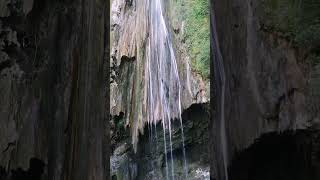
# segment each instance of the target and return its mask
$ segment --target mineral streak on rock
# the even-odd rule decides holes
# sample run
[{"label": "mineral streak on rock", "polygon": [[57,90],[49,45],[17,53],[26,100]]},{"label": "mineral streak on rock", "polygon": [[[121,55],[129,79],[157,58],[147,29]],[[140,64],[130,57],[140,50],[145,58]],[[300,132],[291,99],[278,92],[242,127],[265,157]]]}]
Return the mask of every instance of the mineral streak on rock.
[{"label": "mineral streak on rock", "polygon": [[111,76],[113,77],[111,85],[111,114],[116,115],[124,111],[126,122],[126,126],[131,126],[132,142],[135,148],[138,141],[139,132],[143,134],[143,130],[146,123],[156,123],[160,120],[165,121],[165,127],[168,128],[172,119],[179,119],[182,110],[187,108],[194,103],[203,103],[208,101],[208,95],[207,88],[201,77],[191,73],[191,69],[188,67],[190,63],[188,59],[177,58],[175,53],[173,37],[173,30],[167,21],[165,5],[164,7],[162,1],[134,1],[115,0],[112,4],[112,29],[111,36],[112,40],[111,65],[112,69]]}]

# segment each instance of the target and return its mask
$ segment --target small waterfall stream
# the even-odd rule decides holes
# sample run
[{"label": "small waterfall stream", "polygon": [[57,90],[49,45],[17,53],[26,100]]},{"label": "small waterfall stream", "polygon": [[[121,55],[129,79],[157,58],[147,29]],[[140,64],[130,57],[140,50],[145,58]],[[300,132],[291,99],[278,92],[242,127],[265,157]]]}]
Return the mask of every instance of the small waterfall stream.
[{"label": "small waterfall stream", "polygon": [[215,87],[217,92],[219,103],[218,101],[218,106],[217,108],[219,113],[220,125],[220,136],[221,150],[223,158],[224,178],[226,180],[228,180],[228,153],[227,140],[225,116],[225,109],[224,111],[225,105],[225,74],[222,56],[221,54],[219,45],[217,32],[216,27],[215,16],[212,10],[211,13],[211,30],[212,28],[211,35],[211,40],[212,44],[211,44],[214,57]]}]

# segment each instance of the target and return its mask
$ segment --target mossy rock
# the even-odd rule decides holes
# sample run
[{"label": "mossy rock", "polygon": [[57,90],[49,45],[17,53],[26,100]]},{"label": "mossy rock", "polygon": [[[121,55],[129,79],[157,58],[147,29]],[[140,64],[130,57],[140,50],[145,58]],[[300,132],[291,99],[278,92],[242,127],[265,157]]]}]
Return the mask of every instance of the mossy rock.
[{"label": "mossy rock", "polygon": [[262,12],[261,17],[261,24],[269,31],[275,31],[280,32],[288,38],[298,46],[300,47],[319,48],[320,42],[320,1],[316,0],[266,0],[261,3],[259,8]]}]

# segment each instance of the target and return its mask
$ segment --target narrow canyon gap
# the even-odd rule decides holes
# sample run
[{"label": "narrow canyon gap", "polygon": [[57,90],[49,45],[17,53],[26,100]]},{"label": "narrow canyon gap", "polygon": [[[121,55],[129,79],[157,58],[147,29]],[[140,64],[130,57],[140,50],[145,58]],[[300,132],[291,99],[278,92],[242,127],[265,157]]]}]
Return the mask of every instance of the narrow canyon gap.
[{"label": "narrow canyon gap", "polygon": [[318,0],[209,0],[190,0],[0,0],[0,179],[15,177],[22,174],[28,178],[50,180],[155,179],[166,179],[265,180],[320,180],[320,16],[320,4]]}]

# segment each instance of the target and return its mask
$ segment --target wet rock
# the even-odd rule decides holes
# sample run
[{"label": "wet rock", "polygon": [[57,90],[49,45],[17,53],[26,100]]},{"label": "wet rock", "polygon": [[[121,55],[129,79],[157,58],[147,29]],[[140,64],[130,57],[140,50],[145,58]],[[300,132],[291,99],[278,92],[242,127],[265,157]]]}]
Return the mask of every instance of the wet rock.
[{"label": "wet rock", "polygon": [[130,145],[126,144],[128,143],[123,143],[125,144],[121,144],[118,148],[117,147],[114,151],[111,157],[110,158],[111,172],[111,176],[116,178],[118,180],[123,180],[136,179],[137,173],[138,173],[137,164],[132,160],[131,155],[132,151],[130,151]]},{"label": "wet rock", "polygon": [[0,17],[8,17],[10,15],[10,11],[8,6],[10,2],[10,0],[3,0],[5,1],[1,1],[0,4]]},{"label": "wet rock", "polygon": [[[116,147],[113,151],[113,155],[111,158],[112,172],[116,179],[120,175],[129,177],[129,167],[135,164],[137,168],[137,177],[134,179],[154,179],[154,180],[166,178],[166,161],[162,126],[158,123],[157,127],[153,126],[145,126],[144,135],[141,135],[137,153],[133,153],[133,149],[130,143],[130,136],[124,136],[116,141],[112,141]],[[209,138],[208,133],[209,113],[208,104],[194,104],[182,113],[185,139],[185,144],[188,167],[188,174],[191,179],[208,180],[209,176],[209,152],[207,144]],[[173,124],[172,135],[172,143],[175,178],[181,180],[185,179],[184,174],[184,166],[180,124],[179,120],[175,120]],[[169,171],[171,166],[171,161],[169,141],[169,135],[166,131],[167,154]],[[128,129],[124,130],[129,134]],[[114,135],[113,138],[117,138]]]},{"label": "wet rock", "polygon": [[190,175],[191,179],[196,180],[210,180],[210,168],[206,167],[204,168],[196,168],[195,170],[191,171]]},{"label": "wet rock", "polygon": [[[310,65],[307,58],[306,49],[299,48],[292,43],[293,39],[281,35],[281,32],[277,32],[276,28],[265,30],[262,27],[266,24],[265,20],[271,20],[275,17],[265,17],[260,14],[266,10],[260,6],[267,1],[262,2],[254,0],[240,1],[229,0],[225,1],[217,1],[213,1],[212,11],[215,16],[216,22],[211,24],[217,28],[217,32],[216,36],[219,42],[226,76],[226,85],[224,109],[226,124],[227,135],[226,136],[228,148],[227,152],[230,162],[235,153],[240,151],[251,145],[258,138],[263,134],[270,132],[281,132],[289,130],[304,129],[310,130],[319,123],[319,96],[314,94],[315,84],[310,82],[314,82],[315,77],[311,77],[310,74],[314,74],[314,67]],[[218,180],[223,177],[223,167],[221,159],[222,154],[219,128],[221,123],[219,119],[214,119],[210,128],[212,138],[211,145],[213,147],[212,151],[214,155],[211,166],[213,171],[218,175]],[[217,107],[216,118],[220,113],[221,107]],[[219,83],[211,83],[215,85],[215,89],[219,88]],[[214,97],[221,97],[221,94],[215,94]],[[279,1],[271,1],[276,4]]]},{"label": "wet rock", "polygon": [[34,0],[24,0],[23,3],[23,11],[26,16],[32,9],[33,7]]}]

